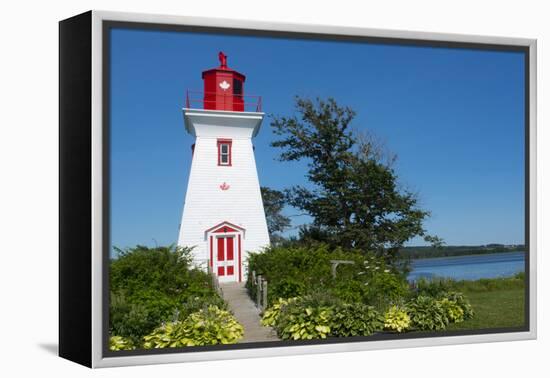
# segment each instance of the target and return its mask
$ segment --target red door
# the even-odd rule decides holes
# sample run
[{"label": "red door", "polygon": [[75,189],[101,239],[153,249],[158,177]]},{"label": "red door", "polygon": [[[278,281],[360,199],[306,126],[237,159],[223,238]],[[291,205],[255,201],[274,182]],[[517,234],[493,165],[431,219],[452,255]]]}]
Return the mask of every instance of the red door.
[{"label": "red door", "polygon": [[217,273],[218,277],[222,278],[227,278],[227,280],[233,280],[236,272],[234,248],[234,236],[228,236],[224,237],[217,237],[217,263],[216,261],[217,268]]}]

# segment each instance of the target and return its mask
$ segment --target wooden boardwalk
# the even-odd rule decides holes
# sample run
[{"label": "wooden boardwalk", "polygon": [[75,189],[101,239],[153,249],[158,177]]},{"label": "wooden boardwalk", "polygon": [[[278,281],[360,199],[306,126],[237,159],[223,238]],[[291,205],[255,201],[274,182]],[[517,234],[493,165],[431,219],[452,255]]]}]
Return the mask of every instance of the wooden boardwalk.
[{"label": "wooden boardwalk", "polygon": [[274,330],[270,327],[262,326],[260,322],[260,311],[255,305],[248,295],[244,283],[221,283],[220,286],[223,297],[228,304],[230,309],[233,313],[238,321],[244,328],[244,336],[240,343],[256,342],[275,341],[279,339]]}]

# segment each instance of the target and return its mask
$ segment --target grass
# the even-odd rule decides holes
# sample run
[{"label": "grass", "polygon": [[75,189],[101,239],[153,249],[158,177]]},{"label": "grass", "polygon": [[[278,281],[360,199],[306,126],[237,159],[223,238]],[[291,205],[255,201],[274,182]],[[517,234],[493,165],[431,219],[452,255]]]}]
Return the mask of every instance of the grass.
[{"label": "grass", "polygon": [[508,289],[506,290],[498,290],[486,292],[471,292],[465,291],[464,294],[469,300],[473,308],[475,313],[473,318],[460,323],[449,324],[447,330],[485,329],[490,328],[497,328],[520,327],[524,325],[524,289]]},{"label": "grass", "polygon": [[446,330],[463,330],[497,328],[519,327],[524,326],[524,304],[525,299],[524,278],[522,274],[511,278],[493,279],[486,279],[474,281],[460,281],[453,284],[455,290],[463,292],[470,302],[475,312],[474,318],[460,323],[449,324]]}]

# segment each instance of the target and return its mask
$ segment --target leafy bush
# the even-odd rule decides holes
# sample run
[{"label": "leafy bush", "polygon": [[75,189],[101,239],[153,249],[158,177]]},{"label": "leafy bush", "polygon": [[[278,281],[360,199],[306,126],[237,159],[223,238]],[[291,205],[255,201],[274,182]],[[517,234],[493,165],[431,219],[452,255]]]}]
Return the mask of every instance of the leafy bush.
[{"label": "leafy bush", "polygon": [[248,257],[248,274],[247,287],[251,296],[255,299],[256,291],[255,284],[252,280],[251,272],[255,271],[257,275],[262,275],[269,283],[268,300],[270,304],[278,298],[289,298],[307,294],[314,288],[331,279],[331,266],[330,262],[331,254],[327,246],[321,245],[313,247],[270,247],[259,253],[251,253]]},{"label": "leafy bush", "polygon": [[123,335],[123,338],[131,340],[134,345],[140,345],[144,333],[160,324],[157,316],[144,305],[140,303],[131,303],[125,296],[123,291],[111,292],[110,301],[110,315],[109,319],[110,327],[110,333],[113,335]]},{"label": "leafy bush", "polygon": [[458,323],[464,321],[464,310],[454,301],[447,298],[443,298],[438,301],[439,305],[443,308],[449,323]]},{"label": "leafy bush", "polygon": [[[352,303],[361,303],[383,307],[397,301],[407,293],[408,287],[406,280],[394,270],[386,265],[382,259],[359,251],[344,251],[340,249],[330,249],[327,245],[318,243],[311,245],[297,245],[270,247],[259,253],[250,253],[248,259],[248,274],[247,287],[250,295],[254,300],[257,292],[255,284],[252,280],[252,271],[262,276],[269,282],[268,301],[271,304],[279,298],[306,297],[318,291],[323,291],[345,302]],[[336,278],[332,277],[331,266],[331,260],[345,260],[355,262],[351,264],[342,264],[338,266]]]},{"label": "leafy bush", "polygon": [[157,328],[150,334],[145,336],[143,346],[147,349],[156,348],[196,346],[223,344],[230,344],[235,343],[243,337],[244,332],[243,328],[229,311],[220,309],[216,306],[210,306],[205,310],[200,310],[190,315],[183,321],[169,322]]},{"label": "leafy bush", "polygon": [[283,307],[287,305],[292,302],[294,302],[299,298],[291,298],[287,299],[279,298],[272,306],[266,309],[262,315],[261,324],[265,326],[269,326],[272,327],[276,324]]},{"label": "leafy bush", "polygon": [[397,306],[392,306],[386,313],[384,319],[384,328],[391,331],[402,332],[406,331],[410,328],[411,324],[411,319],[408,314],[406,310]]},{"label": "leafy bush", "polygon": [[112,351],[128,350],[132,350],[135,349],[133,342],[129,339],[119,336],[111,336],[109,339],[109,349]]},{"label": "leafy bush", "polygon": [[485,286],[484,281],[492,281],[490,280],[466,281],[455,281],[448,279],[436,279],[430,280],[422,279],[417,282],[416,296],[428,296],[437,300],[439,304],[443,309],[448,322],[461,322],[466,319],[471,319],[474,314],[473,310],[469,302],[462,293],[454,291],[452,289],[462,285],[469,281],[468,285]]},{"label": "leafy bush", "polygon": [[277,333],[281,339],[291,339],[295,340],[304,339],[313,339],[326,338],[331,332],[330,324],[331,316],[331,308],[327,306],[319,306],[317,307],[304,305],[299,303],[292,303],[284,306],[277,320],[276,325]]},{"label": "leafy bush", "polygon": [[279,296],[283,298],[289,298],[301,296],[306,293],[306,287],[305,283],[293,278],[284,278],[279,281],[273,282],[270,287],[270,291],[272,294],[272,296]]},{"label": "leafy bush", "polygon": [[343,303],[332,308],[330,320],[330,335],[336,337],[367,336],[373,334],[376,330],[381,330],[383,325],[383,320],[379,313],[371,305]]},{"label": "leafy bush", "polygon": [[181,320],[185,320],[187,316],[193,313],[199,312],[201,310],[208,310],[208,307],[215,306],[223,310],[228,310],[228,306],[226,302],[218,295],[217,294],[207,297],[193,297],[187,298],[185,302],[181,303],[177,308],[172,320],[176,321]]},{"label": "leafy bush", "polygon": [[417,295],[422,295],[431,297],[435,298],[443,296],[451,290],[452,285],[453,281],[448,279],[433,278],[433,279],[420,278],[420,279],[416,281],[416,291]]},{"label": "leafy bush", "polygon": [[463,316],[465,320],[473,318],[474,314],[473,308],[472,307],[469,302],[464,296],[462,293],[456,292],[451,292],[447,294],[445,298],[456,303],[462,310],[463,312]]},{"label": "leafy bush", "polygon": [[364,298],[364,300],[380,309],[386,309],[391,305],[401,301],[408,293],[408,284],[398,274],[393,274],[387,269],[381,269],[380,272],[375,272],[365,284],[368,286],[368,290],[367,294]]},{"label": "leafy bush", "polygon": [[370,289],[366,283],[361,280],[342,280],[334,283],[334,286],[330,290],[330,292],[343,301],[347,303],[351,303],[374,302],[375,300],[375,295],[371,295],[373,294],[372,286]]},{"label": "leafy bush", "polygon": [[124,250],[116,249],[118,256],[111,260],[110,271],[110,304],[109,329],[111,335],[118,335],[129,339],[137,346],[141,344],[143,336],[147,335],[161,324],[167,322],[182,320],[191,314],[212,305],[224,307],[224,303],[214,289],[208,274],[191,266],[192,257],[190,248],[183,248],[174,246],[150,248],[139,246]]},{"label": "leafy bush", "polygon": [[269,308],[263,313],[262,324],[268,326],[273,326],[281,339],[308,339],[332,337],[367,336],[382,328],[383,322],[381,317],[374,307],[362,304],[354,304],[344,303],[338,299],[324,293],[315,293],[315,294],[300,298],[284,299],[280,298]]},{"label": "leafy bush", "polygon": [[449,321],[446,312],[438,301],[432,297],[424,296],[419,296],[407,304],[407,312],[412,322],[413,327],[420,330],[440,330],[445,329]]},{"label": "leafy bush", "polygon": [[112,289],[123,288],[129,295],[146,290],[151,290],[176,295],[192,284],[189,280],[192,271],[191,266],[192,257],[190,248],[183,248],[174,246],[150,248],[139,245],[133,248],[123,250],[115,248],[117,254],[116,258],[111,260],[110,273],[110,285]]},{"label": "leafy bush", "polygon": [[[458,322],[473,317],[473,310],[464,296],[453,290],[458,284],[453,280],[419,280],[413,292],[403,275],[393,266],[388,265],[382,258],[356,251],[331,250],[327,245],[317,243],[309,245],[284,245],[268,248],[264,252],[248,256],[249,272],[255,271],[269,281],[268,301],[271,305],[263,314],[262,324],[274,327],[280,337],[288,339],[304,339],[364,335],[371,334],[379,329],[401,332],[411,329],[424,330],[442,330],[451,322]],[[354,264],[340,264],[334,278],[331,271],[331,260],[349,260]],[[256,296],[256,289],[249,273],[247,286],[252,297]]]}]

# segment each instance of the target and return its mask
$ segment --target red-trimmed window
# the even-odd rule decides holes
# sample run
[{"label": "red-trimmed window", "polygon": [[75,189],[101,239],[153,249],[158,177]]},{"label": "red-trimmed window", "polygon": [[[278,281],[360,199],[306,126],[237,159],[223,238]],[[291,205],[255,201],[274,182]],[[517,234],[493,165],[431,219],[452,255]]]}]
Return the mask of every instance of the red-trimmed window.
[{"label": "red-trimmed window", "polygon": [[232,139],[218,139],[217,143],[218,153],[218,166],[232,166]]}]

